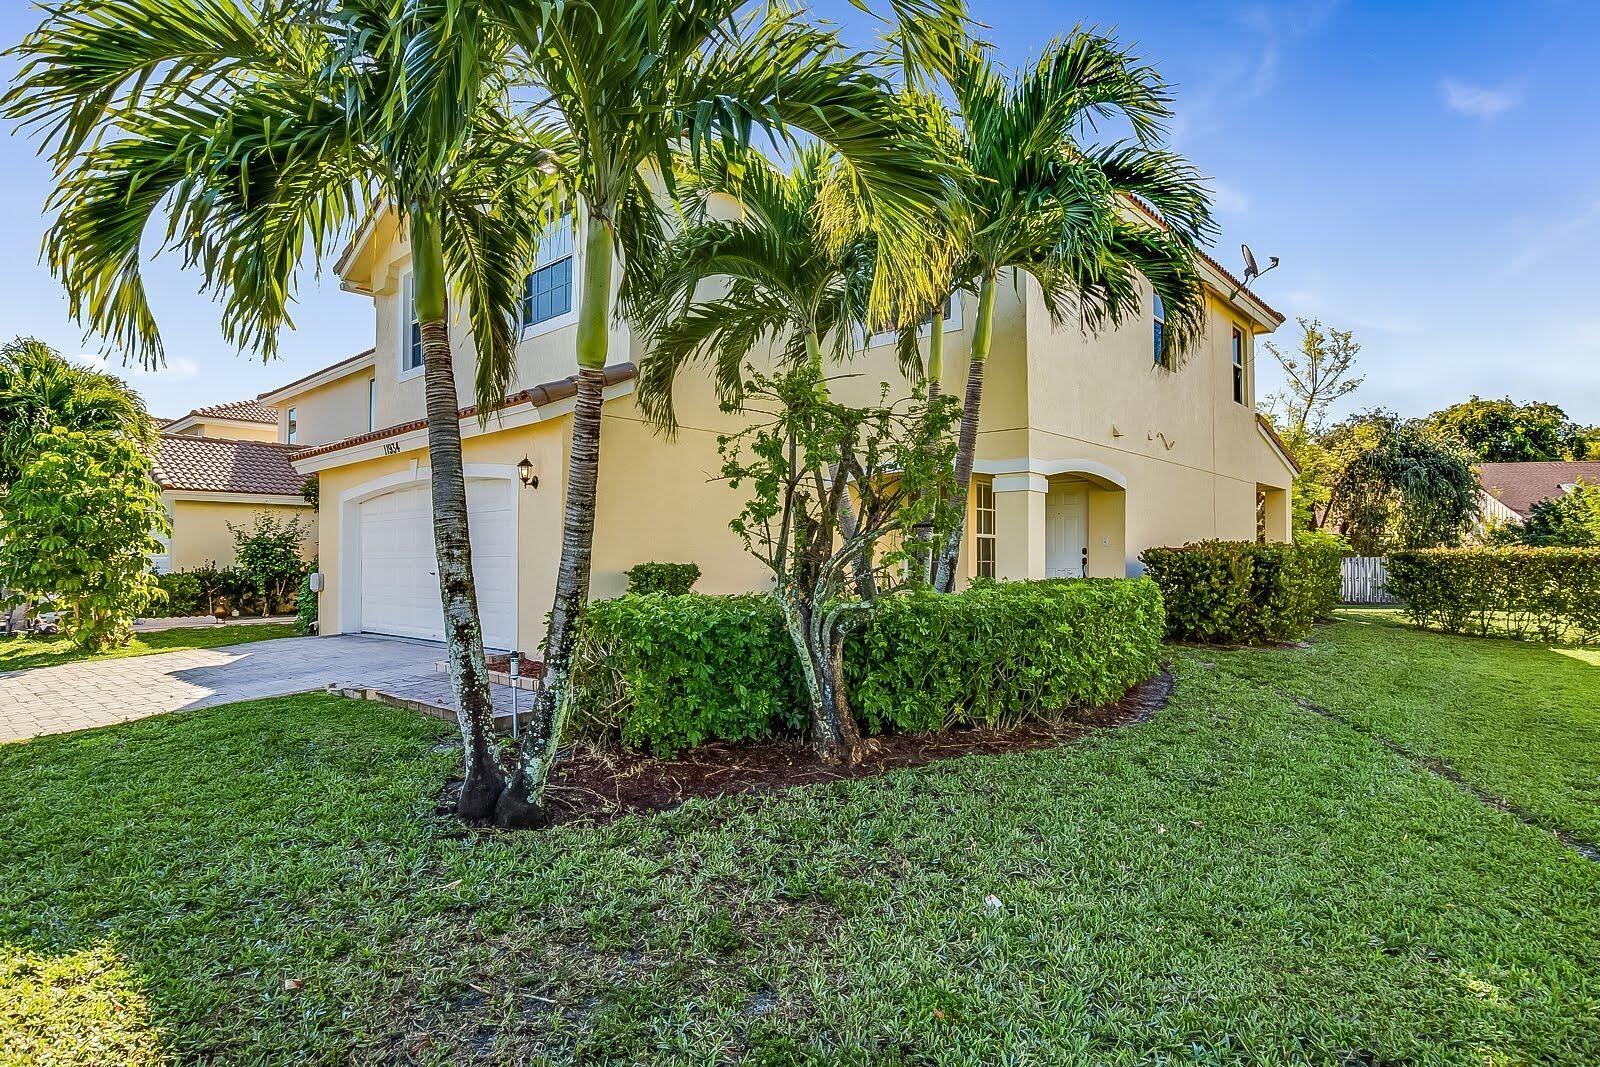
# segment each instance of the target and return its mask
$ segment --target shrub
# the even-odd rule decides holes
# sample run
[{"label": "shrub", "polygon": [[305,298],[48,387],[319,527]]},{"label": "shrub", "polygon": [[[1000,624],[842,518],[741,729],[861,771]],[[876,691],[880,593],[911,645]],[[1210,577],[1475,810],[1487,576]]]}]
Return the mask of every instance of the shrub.
[{"label": "shrub", "polygon": [[1175,639],[1211,643],[1248,643],[1295,640],[1305,635],[1317,619],[1328,615],[1339,600],[1341,548],[1335,543],[1270,543],[1205,541],[1174,548],[1148,548],[1141,556],[1149,575],[1160,587],[1165,604],[1167,636]]},{"label": "shrub", "polygon": [[179,571],[157,576],[157,583],[164,596],[152,603],[146,612],[153,617],[182,617],[205,613],[206,601],[200,579],[194,573]]},{"label": "shrub", "polygon": [[847,645],[847,676],[854,708],[868,732],[932,730],[952,725],[1009,724],[1037,715],[1114,700],[1158,670],[1163,622],[1161,595],[1155,583],[1144,579],[1079,579],[1032,582],[980,583],[959,594],[940,594],[924,589],[883,600]]},{"label": "shrub", "polygon": [[632,594],[651,594],[658,593],[672,595],[688,594],[701,576],[701,570],[696,563],[673,563],[647,562],[635,565],[626,572],[629,580],[628,592]]},{"label": "shrub", "polygon": [[[1075,580],[980,584],[961,594],[941,595],[924,589],[884,598],[846,643],[846,671],[851,700],[867,731],[936,729],[948,725],[1010,723],[1026,717],[1114,699],[1157,670],[1163,615],[1156,584],[1141,580]],[[629,595],[587,606],[578,641],[573,672],[574,730],[580,737],[668,754],[708,740],[740,740],[799,733],[806,726],[806,701],[795,652],[774,599],[766,596]]]},{"label": "shrub", "polygon": [[1503,547],[1423,550],[1395,553],[1388,560],[1388,590],[1402,603],[1413,622],[1451,632],[1600,643],[1600,548]]},{"label": "shrub", "polygon": [[300,633],[308,635],[317,632],[319,597],[310,588],[311,576],[318,568],[318,561],[314,559],[302,577],[296,595],[296,609],[297,623]]},{"label": "shrub", "polygon": [[735,740],[759,738],[800,728],[804,722],[795,655],[774,600],[762,595],[727,596],[631,594],[590,604],[585,609],[575,650],[572,680],[574,729],[584,738],[601,742],[619,740],[626,746],[667,754],[714,739]]}]

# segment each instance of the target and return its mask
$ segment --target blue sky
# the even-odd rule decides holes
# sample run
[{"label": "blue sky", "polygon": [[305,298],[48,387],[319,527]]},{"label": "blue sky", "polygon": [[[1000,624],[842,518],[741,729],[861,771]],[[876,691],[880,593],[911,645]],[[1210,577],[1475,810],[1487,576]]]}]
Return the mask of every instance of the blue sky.
[{"label": "blue sky", "polygon": [[[1557,402],[1579,421],[1600,424],[1600,269],[1592,249],[1600,240],[1600,143],[1589,64],[1600,28],[1600,5],[1588,0],[1517,3],[1360,3],[1210,4],[1095,0],[1074,5],[1009,0],[974,7],[1006,62],[1023,62],[1046,40],[1077,22],[1114,31],[1155,63],[1177,88],[1174,144],[1212,178],[1223,235],[1214,254],[1236,269],[1241,241],[1284,262],[1257,291],[1291,319],[1279,342],[1293,345],[1295,315],[1356,331],[1367,383],[1346,407],[1388,406],[1415,416],[1474,393]],[[294,331],[282,338],[282,360],[266,366],[221,344],[217,308],[172,261],[157,260],[148,273],[170,360],[163,371],[128,373],[159,415],[257,393],[370,345],[371,305],[340,291],[331,275],[305,278]],[[3,144],[0,334],[36,334],[69,353],[100,351],[67,320],[64,299],[37,259],[49,176],[30,142],[9,134]],[[38,17],[13,0],[0,15],[0,43],[14,44]],[[860,25],[862,17],[840,0],[828,0],[821,13]],[[1272,367],[1262,366],[1263,394],[1273,386]],[[8,81],[16,63],[7,57],[0,69]]]}]

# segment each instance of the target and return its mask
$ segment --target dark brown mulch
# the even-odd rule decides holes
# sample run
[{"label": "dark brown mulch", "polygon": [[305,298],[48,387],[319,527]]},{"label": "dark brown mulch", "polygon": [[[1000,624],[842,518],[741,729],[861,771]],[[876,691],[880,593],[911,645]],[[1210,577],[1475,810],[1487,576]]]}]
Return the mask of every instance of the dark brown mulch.
[{"label": "dark brown mulch", "polygon": [[[1174,684],[1166,670],[1112,703],[1088,709],[1074,709],[1053,720],[1027,723],[1009,728],[976,728],[914,734],[890,734],[871,739],[871,752],[855,767],[821,763],[807,743],[793,740],[707,744],[670,759],[585,749],[558,763],[547,791],[551,826],[583,821],[601,825],[626,814],[663,812],[677,808],[689,799],[741,794],[765,794],[842,779],[862,778],[972,754],[1001,754],[1057,747],[1101,729],[1142,722],[1167,705]],[[451,781],[440,798],[440,814],[453,812],[460,781]]]}]

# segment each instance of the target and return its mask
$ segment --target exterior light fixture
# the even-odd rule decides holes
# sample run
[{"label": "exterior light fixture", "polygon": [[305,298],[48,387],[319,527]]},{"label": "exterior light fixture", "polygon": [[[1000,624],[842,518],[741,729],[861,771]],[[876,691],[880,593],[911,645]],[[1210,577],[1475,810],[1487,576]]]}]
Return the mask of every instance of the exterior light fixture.
[{"label": "exterior light fixture", "polygon": [[539,480],[534,470],[532,461],[526,456],[517,464],[517,471],[520,482],[526,488],[538,489]]}]

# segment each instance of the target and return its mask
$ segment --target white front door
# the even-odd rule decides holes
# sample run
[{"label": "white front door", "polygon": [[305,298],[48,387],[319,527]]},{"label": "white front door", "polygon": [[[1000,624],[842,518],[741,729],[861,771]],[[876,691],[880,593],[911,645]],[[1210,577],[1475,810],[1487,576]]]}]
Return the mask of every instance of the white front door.
[{"label": "white front door", "polygon": [[1051,484],[1046,497],[1046,576],[1051,578],[1084,577],[1087,552],[1087,487],[1079,483]]},{"label": "white front door", "polygon": [[[443,621],[433,540],[430,485],[420,481],[361,502],[358,509],[361,631],[443,641]],[[486,647],[508,649],[516,646],[516,500],[510,479],[469,480],[467,492],[474,575]]]}]

